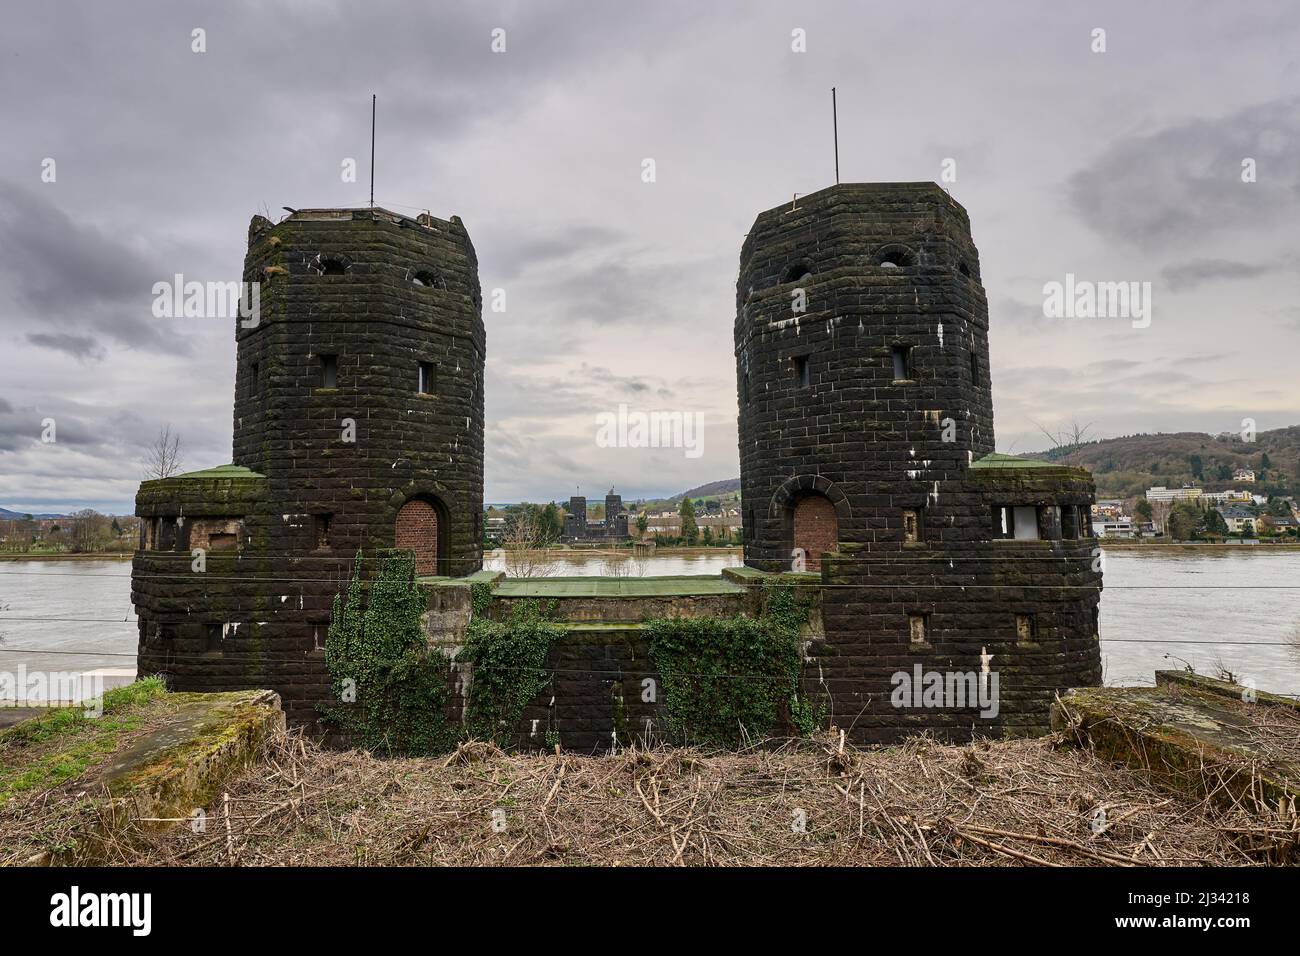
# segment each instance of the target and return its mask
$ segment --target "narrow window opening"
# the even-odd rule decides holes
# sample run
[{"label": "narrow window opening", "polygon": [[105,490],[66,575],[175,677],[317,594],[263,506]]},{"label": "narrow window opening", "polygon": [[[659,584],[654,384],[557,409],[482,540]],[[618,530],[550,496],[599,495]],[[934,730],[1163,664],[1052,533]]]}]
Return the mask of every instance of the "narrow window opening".
[{"label": "narrow window opening", "polygon": [[919,543],[923,540],[922,514],[919,509],[909,509],[902,512],[904,543]]},{"label": "narrow window opening", "polygon": [[324,354],[320,356],[321,370],[321,387],[326,388],[337,388],[338,355],[332,354]]},{"label": "narrow window opening", "polygon": [[741,382],[741,399],[743,404],[747,404],[750,400],[750,389],[748,372],[742,373]]},{"label": "narrow window opening", "polygon": [[912,376],[911,359],[911,347],[899,345],[892,348],[893,375],[894,381],[901,381],[910,380]]},{"label": "narrow window opening", "polygon": [[981,384],[979,365],[978,357],[972,344],[972,350],[969,357],[970,371],[972,385],[977,386]]},{"label": "narrow window opening", "polygon": [[962,275],[969,277],[971,274],[970,269],[966,261],[962,260],[959,264],[959,270]]},{"label": "narrow window opening", "polygon": [[928,615],[920,613],[908,614],[909,637],[911,646],[918,646],[927,644],[928,632]]},{"label": "narrow window opening", "polygon": [[445,284],[437,274],[429,270],[421,270],[413,275],[412,281],[415,285],[423,287],[445,289]]},{"label": "narrow window opening", "polygon": [[219,623],[206,623],[206,649],[209,651],[220,651],[226,632],[226,625]]},{"label": "narrow window opening", "polygon": [[1016,627],[1016,637],[1017,643],[1032,643],[1038,640],[1038,627],[1036,614],[1030,613],[1017,613],[1015,617]]},{"label": "narrow window opening", "polygon": [[319,274],[324,276],[337,275],[342,275],[346,273],[346,265],[341,259],[330,257],[323,257],[319,259],[318,268]]},{"label": "narrow window opening", "polygon": [[330,534],[333,514],[318,514],[313,516],[314,536],[315,548],[321,549],[330,548]]},{"label": "narrow window opening", "polygon": [[251,365],[250,373],[251,383],[251,390],[253,395],[259,394],[260,390],[260,363],[255,361]]},{"label": "narrow window opening", "polygon": [[434,375],[433,364],[429,362],[421,362],[418,364],[417,387],[418,394],[433,394],[434,390]]},{"label": "narrow window opening", "polygon": [[1064,505],[1061,509],[1061,523],[1062,539],[1073,540],[1080,538],[1080,509],[1073,505]]},{"label": "narrow window opening", "polygon": [[811,374],[808,356],[799,356],[794,358],[795,376],[798,387],[809,387],[811,384]]}]

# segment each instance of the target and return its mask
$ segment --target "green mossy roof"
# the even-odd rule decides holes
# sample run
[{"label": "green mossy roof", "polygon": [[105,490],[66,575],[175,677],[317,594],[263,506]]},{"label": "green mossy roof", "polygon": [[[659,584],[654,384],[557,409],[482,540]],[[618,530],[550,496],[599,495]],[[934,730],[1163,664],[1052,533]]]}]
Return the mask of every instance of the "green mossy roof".
[{"label": "green mossy roof", "polygon": [[255,472],[245,467],[232,464],[228,464],[177,475],[172,477],[176,479],[201,479],[205,480],[218,479],[262,479],[267,476]]},{"label": "green mossy roof", "polygon": [[696,596],[745,593],[743,587],[717,575],[673,576],[634,578],[617,578],[592,576],[540,578],[506,578],[496,589],[495,596],[499,598],[519,598],[526,597],[549,598],[644,597]]},{"label": "green mossy roof", "polygon": [[1064,468],[1068,466],[1037,460],[1020,458],[1015,456],[996,453],[991,453],[977,460],[970,465],[970,469],[1015,469],[1038,468]]}]

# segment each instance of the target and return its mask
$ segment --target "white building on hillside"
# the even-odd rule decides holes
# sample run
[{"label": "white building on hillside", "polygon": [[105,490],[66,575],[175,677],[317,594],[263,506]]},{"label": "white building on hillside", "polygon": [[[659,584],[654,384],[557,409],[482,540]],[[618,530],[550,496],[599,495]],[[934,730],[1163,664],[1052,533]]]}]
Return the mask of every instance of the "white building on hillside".
[{"label": "white building on hillside", "polygon": [[1196,500],[1202,497],[1203,493],[1202,489],[1188,486],[1176,489],[1170,489],[1163,486],[1156,486],[1148,489],[1145,496],[1148,501],[1155,502],[1167,502],[1189,500]]}]

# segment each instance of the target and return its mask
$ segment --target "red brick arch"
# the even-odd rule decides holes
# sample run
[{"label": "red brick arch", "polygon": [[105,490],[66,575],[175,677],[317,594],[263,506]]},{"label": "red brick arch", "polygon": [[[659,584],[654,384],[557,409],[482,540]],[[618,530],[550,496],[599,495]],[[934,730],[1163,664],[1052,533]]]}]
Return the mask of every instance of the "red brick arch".
[{"label": "red brick arch", "polygon": [[398,512],[395,523],[394,546],[397,549],[414,551],[417,575],[436,575],[444,565],[439,532],[439,509],[432,503],[423,499],[412,499],[404,504]]},{"label": "red brick arch", "polygon": [[836,550],[838,542],[838,523],[835,505],[826,496],[814,493],[799,497],[794,501],[792,518],[793,532],[793,547],[803,549],[806,557],[806,566],[808,571],[819,571],[822,552]]}]

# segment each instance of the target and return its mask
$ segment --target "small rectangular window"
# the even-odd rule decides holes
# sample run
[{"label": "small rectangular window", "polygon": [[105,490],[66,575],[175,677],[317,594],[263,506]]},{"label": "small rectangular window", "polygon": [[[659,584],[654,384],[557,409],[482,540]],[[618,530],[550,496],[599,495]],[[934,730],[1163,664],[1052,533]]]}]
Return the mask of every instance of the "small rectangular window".
[{"label": "small rectangular window", "polygon": [[910,358],[911,347],[899,345],[892,348],[893,376],[895,381],[910,380],[912,372]]},{"label": "small rectangular window", "polygon": [[221,651],[226,631],[226,625],[219,623],[206,623],[206,649],[209,651]]},{"label": "small rectangular window", "polygon": [[979,386],[981,383],[980,378],[979,361],[976,353],[973,349],[970,354],[970,367],[971,381],[973,386]]},{"label": "small rectangular window", "polygon": [[1073,540],[1080,538],[1080,509],[1073,505],[1064,505],[1061,509],[1061,521],[1062,539]]},{"label": "small rectangular window", "polygon": [[332,514],[318,514],[313,516],[314,535],[315,547],[321,549],[330,547],[330,532],[332,520]]},{"label": "small rectangular window", "polygon": [[250,380],[251,391],[253,395],[257,395],[260,390],[260,363],[255,361],[251,364],[250,373]]},{"label": "small rectangular window", "polygon": [[1039,509],[1034,506],[1017,506],[1013,509],[1014,515],[1014,536],[1016,540],[1040,540],[1040,520]]},{"label": "small rectangular window", "polygon": [[916,543],[922,541],[922,532],[921,511],[908,509],[902,512],[904,543]]},{"label": "small rectangular window", "polygon": [[433,364],[428,362],[420,362],[418,366],[417,387],[418,394],[433,394],[434,390],[434,381]]},{"label": "small rectangular window", "polygon": [[337,362],[338,357],[334,354],[323,354],[320,356],[321,370],[321,387],[326,388],[337,388],[337,373],[338,369]]},{"label": "small rectangular window", "polygon": [[1036,615],[1031,613],[1019,613],[1015,615],[1016,627],[1016,639],[1018,643],[1032,643],[1037,641],[1038,635],[1038,628]]},{"label": "small rectangular window", "polygon": [[910,644],[914,646],[926,644],[928,635],[928,614],[908,614],[909,634]]},{"label": "small rectangular window", "polygon": [[811,375],[808,356],[796,356],[794,360],[796,384],[800,387],[809,387],[811,384]]}]

